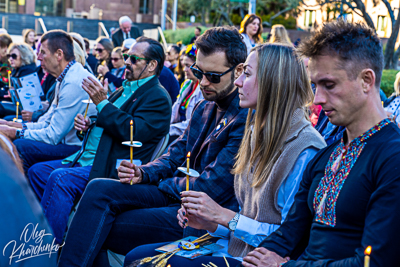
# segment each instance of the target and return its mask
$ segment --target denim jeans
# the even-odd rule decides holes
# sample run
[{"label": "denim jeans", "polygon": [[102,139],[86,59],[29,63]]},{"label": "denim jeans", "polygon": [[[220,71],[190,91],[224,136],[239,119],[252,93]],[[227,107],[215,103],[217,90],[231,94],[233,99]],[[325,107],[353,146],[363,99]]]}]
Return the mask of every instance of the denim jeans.
[{"label": "denim jeans", "polygon": [[57,243],[61,244],[67,225],[69,216],[74,204],[78,202],[87,184],[91,168],[91,166],[83,167],[79,167],[78,163],[76,167],[70,167],[70,164],[62,164],[60,160],[34,164],[28,171],[28,178],[33,189],[40,201],[45,215],[54,233]]},{"label": "denim jeans", "polygon": [[176,218],[177,212],[180,207],[180,200],[174,199],[161,192],[156,185],[137,184],[135,185],[123,184],[113,179],[94,179],[88,185],[83,195],[77,211],[68,230],[64,246],[59,261],[59,267],[84,266],[92,266],[96,258],[96,266],[109,266],[106,259],[101,264],[96,257],[101,254],[101,250],[109,249],[114,252],[125,255],[132,249],[143,244],[174,241],[183,237],[183,229],[179,226]]},{"label": "denim jeans", "polygon": [[65,145],[65,144],[52,145],[37,141],[26,139],[18,139],[13,142],[19,153],[20,157],[23,162],[23,165],[26,176],[28,171],[28,169],[36,163],[54,160],[58,160],[63,159],[73,154],[79,150],[80,146]]},{"label": "denim jeans", "polygon": [[[168,264],[175,267],[184,267],[188,266],[193,267],[202,267],[202,264],[208,264],[211,262],[218,266],[227,266],[223,257],[203,256],[197,258],[193,260],[178,256],[173,256],[168,260]],[[126,255],[124,263],[124,267],[129,267],[133,261],[141,259],[147,257],[152,257],[161,253],[154,250],[164,245],[168,244],[168,242],[164,243],[161,243],[151,244],[140,246],[134,249]],[[227,259],[230,266],[234,267],[241,263],[239,261],[229,257],[225,259]]]}]

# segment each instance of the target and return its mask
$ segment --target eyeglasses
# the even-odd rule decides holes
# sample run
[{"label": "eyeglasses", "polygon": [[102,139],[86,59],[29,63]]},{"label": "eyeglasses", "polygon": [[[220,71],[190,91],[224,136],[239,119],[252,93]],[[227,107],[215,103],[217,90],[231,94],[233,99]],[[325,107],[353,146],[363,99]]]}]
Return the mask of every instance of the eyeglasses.
[{"label": "eyeglasses", "polygon": [[220,83],[220,81],[221,77],[233,70],[237,65],[234,66],[229,69],[223,73],[219,74],[210,72],[205,73],[198,69],[194,68],[195,63],[193,63],[190,67],[194,76],[199,80],[201,81],[203,77],[203,75],[206,76],[207,80],[210,82],[215,84]]},{"label": "eyeglasses", "polygon": [[9,58],[11,58],[15,60],[18,58],[18,55],[14,54],[7,54],[7,58],[11,59]]},{"label": "eyeglasses", "polygon": [[93,50],[98,51],[96,52],[101,53],[105,50],[103,49],[97,48]]},{"label": "eyeglasses", "polygon": [[110,57],[111,61],[118,61],[122,59],[123,58],[111,58]]},{"label": "eyeglasses", "polygon": [[142,58],[135,55],[123,54],[124,61],[127,61],[128,58],[130,58],[132,64],[136,64],[137,60],[148,60],[146,61],[152,60],[147,58]]}]

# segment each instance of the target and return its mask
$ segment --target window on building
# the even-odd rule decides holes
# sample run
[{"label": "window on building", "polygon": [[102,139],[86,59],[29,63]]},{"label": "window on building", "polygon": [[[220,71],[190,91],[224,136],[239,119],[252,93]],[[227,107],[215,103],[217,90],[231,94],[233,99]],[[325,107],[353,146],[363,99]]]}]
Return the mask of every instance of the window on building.
[{"label": "window on building", "polygon": [[386,31],[388,19],[386,16],[378,16],[378,20],[377,29],[378,32],[383,33]]},{"label": "window on building", "polygon": [[140,0],[140,6],[139,13],[144,14],[152,14],[153,12],[153,0]]},{"label": "window on building", "polygon": [[39,13],[43,16],[63,16],[65,12],[64,13],[65,0],[36,0],[35,11]]},{"label": "window on building", "polygon": [[314,10],[305,10],[305,15],[304,26],[307,27],[313,27],[315,23],[316,17],[316,11]]}]

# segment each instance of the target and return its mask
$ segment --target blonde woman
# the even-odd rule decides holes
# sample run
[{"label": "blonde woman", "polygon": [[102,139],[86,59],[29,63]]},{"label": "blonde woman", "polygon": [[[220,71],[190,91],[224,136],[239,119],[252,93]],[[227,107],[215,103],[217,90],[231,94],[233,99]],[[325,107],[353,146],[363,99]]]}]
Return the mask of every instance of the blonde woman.
[{"label": "blonde woman", "polygon": [[284,26],[279,24],[277,24],[272,26],[271,33],[270,43],[281,43],[291,45],[293,45]]},{"label": "blonde woman", "polygon": [[32,29],[25,29],[23,32],[23,36],[24,42],[30,46],[33,50],[36,50],[36,44],[35,46],[36,38],[36,32]]},{"label": "blonde woman", "polygon": [[[229,259],[231,266],[235,266],[266,237],[278,228],[285,219],[290,208],[307,164],[321,148],[325,147],[325,142],[307,119],[306,105],[312,100],[313,95],[303,62],[296,53],[293,47],[277,44],[266,44],[253,48],[244,65],[244,73],[234,82],[239,88],[240,107],[249,109],[244,136],[238,154],[233,172],[235,176],[235,194],[240,206],[240,212],[234,211],[221,207],[203,192],[187,191],[182,192],[182,206],[177,215],[180,226],[207,230],[211,235],[222,238],[217,243],[225,247],[210,257],[206,256],[191,260],[179,257],[172,257],[169,262],[173,266],[198,266],[202,263],[212,262],[219,266],[223,264],[222,255]],[[163,244],[156,244],[138,248],[128,253],[126,262],[152,255],[152,250]]]},{"label": "blonde woman", "polygon": [[245,42],[247,49],[248,56],[250,52],[253,47],[263,41],[261,35],[263,31],[261,18],[258,16],[254,14],[247,14],[243,20],[242,19],[241,26],[239,31],[242,35],[244,43]]}]

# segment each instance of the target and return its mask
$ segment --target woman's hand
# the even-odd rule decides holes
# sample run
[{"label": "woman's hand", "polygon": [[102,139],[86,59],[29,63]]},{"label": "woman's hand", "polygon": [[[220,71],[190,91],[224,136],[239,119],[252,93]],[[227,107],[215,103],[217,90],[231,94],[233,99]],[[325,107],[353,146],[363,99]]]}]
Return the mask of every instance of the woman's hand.
[{"label": "woman's hand", "polygon": [[227,227],[230,220],[235,216],[235,212],[224,208],[219,205],[204,192],[188,191],[184,191],[181,193],[182,199],[182,204],[190,216],[192,215],[197,217],[203,220],[223,225],[223,226]]},{"label": "woman's hand", "polygon": [[177,217],[179,225],[183,228],[185,228],[189,226],[196,229],[202,230],[206,230],[210,232],[215,232],[218,226],[218,224],[208,221],[194,215],[189,215],[186,210],[182,205],[181,207],[178,211]]}]

